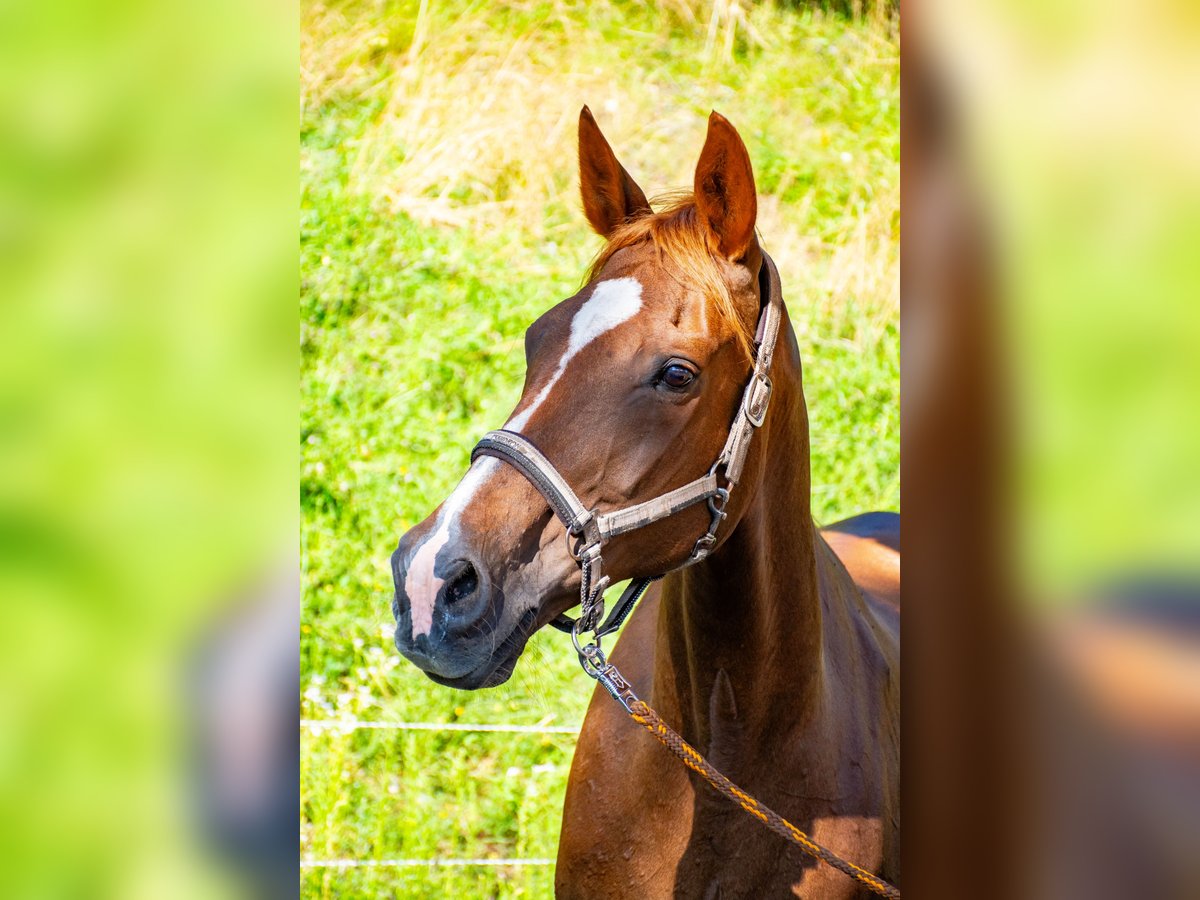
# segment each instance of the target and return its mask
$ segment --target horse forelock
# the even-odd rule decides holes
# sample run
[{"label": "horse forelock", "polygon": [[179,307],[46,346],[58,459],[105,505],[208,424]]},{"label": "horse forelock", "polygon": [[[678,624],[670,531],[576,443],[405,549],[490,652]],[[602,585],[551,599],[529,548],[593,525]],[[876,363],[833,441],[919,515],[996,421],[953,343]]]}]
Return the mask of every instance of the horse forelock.
[{"label": "horse forelock", "polygon": [[753,338],[752,326],[738,310],[734,296],[712,248],[710,230],[699,211],[691,192],[681,192],[654,198],[656,204],[664,204],[660,211],[636,217],[618,226],[612,233],[587,270],[584,283],[600,278],[605,267],[619,251],[647,243],[652,246],[661,264],[711,301],[720,322],[729,329],[742,351],[749,357]]}]

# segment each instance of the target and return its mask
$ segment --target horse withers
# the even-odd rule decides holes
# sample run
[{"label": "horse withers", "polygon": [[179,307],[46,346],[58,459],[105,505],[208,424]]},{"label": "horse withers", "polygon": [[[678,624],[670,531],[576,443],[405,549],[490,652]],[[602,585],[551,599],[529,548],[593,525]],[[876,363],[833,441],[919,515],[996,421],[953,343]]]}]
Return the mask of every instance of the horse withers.
[{"label": "horse withers", "polygon": [[[811,519],[808,428],[797,340],[784,309],[770,376],[770,403],[741,454],[718,527],[711,503],[693,503],[604,542],[604,570],[613,581],[667,574],[635,609],[610,657],[641,696],[731,780],[836,853],[896,884],[899,876],[899,516],[874,512],[819,531]],[[691,192],[656,212],[621,165],[586,107],[578,123],[581,188],[586,219],[606,241],[581,290],[540,317],[526,332],[527,373],[523,395],[504,429],[538,450],[586,508],[603,513],[662,497],[721,469],[731,425],[741,415],[764,307],[773,269],[755,234],[757,203],[749,154],[732,124],[713,112]],[[559,897],[854,897],[863,889],[849,877],[811,859],[700,782],[602,691],[596,691],[584,722],[568,785],[555,881]],[[508,679],[530,635],[579,603],[581,568],[550,503],[519,467],[482,455],[433,515],[404,535],[392,558],[397,649],[439,684],[469,689],[498,685]],[[714,537],[699,555],[698,538],[711,531]]]}]

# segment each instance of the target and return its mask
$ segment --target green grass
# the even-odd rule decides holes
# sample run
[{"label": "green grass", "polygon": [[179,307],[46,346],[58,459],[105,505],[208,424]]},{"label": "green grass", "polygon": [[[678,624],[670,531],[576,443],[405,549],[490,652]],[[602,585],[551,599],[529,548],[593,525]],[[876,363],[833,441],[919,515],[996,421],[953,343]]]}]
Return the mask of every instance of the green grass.
[{"label": "green grass", "polygon": [[[577,207],[572,129],[581,104],[588,102],[626,165],[649,193],[688,185],[710,107],[726,113],[745,136],[759,177],[762,237],[779,262],[804,357],[813,446],[814,514],[823,522],[871,508],[898,508],[898,50],[893,26],[876,15],[856,21],[764,5],[718,20],[709,43],[710,5],[682,0],[659,7],[618,3],[454,3],[343,3],[306,6],[303,12],[301,260],[303,579],[302,667],[305,717],[578,725],[591,690],[558,634],[536,635],[507,686],[466,694],[435,686],[397,656],[391,644],[389,555],[401,533],[427,515],[462,476],[474,439],[506,418],[520,394],[524,326],[574,290],[597,244]],[[302,734],[302,853],[306,858],[555,857],[561,801],[574,741],[568,736],[328,730]],[[304,870],[304,896],[549,896],[553,869]]]}]

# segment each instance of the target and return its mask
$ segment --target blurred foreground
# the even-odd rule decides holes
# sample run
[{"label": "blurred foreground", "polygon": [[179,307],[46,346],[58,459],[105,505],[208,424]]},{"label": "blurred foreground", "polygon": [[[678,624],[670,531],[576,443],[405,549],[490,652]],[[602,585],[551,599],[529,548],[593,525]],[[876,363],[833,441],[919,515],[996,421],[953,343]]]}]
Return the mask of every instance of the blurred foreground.
[{"label": "blurred foreground", "polygon": [[1200,21],[1176,9],[1111,4],[1051,14],[988,3],[963,6],[925,3],[907,19],[903,57],[903,340],[906,723],[906,891],[920,897],[1180,898],[1200,896],[1200,467],[1200,355],[1200,173],[1194,100],[1200,80]]}]

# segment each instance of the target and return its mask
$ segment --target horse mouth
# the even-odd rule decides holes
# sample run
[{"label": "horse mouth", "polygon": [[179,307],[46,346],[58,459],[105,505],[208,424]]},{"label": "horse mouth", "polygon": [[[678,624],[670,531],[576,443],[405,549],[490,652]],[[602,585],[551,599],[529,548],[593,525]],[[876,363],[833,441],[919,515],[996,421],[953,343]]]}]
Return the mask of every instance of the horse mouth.
[{"label": "horse mouth", "polygon": [[530,637],[536,629],[537,610],[527,610],[510,633],[480,665],[462,676],[446,677],[425,670],[426,676],[439,685],[462,690],[474,690],[499,686],[509,679]]}]

